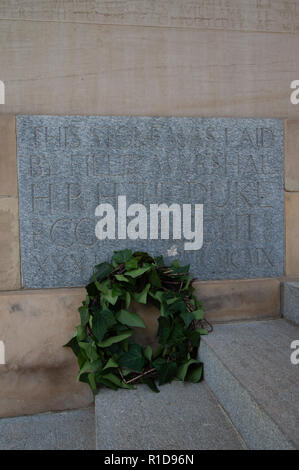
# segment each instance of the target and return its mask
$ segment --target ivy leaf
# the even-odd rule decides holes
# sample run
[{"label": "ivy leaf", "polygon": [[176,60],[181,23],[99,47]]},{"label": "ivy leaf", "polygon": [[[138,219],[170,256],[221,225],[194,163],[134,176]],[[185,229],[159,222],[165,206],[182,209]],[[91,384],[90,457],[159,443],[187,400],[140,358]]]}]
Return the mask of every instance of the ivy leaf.
[{"label": "ivy leaf", "polygon": [[133,297],[135,301],[139,303],[146,304],[147,302],[147,295],[149,290],[151,286],[151,285],[149,282],[144,289],[140,292],[138,293],[133,293]]},{"label": "ivy leaf", "polygon": [[119,387],[115,385],[115,384],[110,381],[106,379],[101,376],[97,377],[96,378],[97,383],[102,384],[108,388],[109,388],[116,391]]},{"label": "ivy leaf", "polygon": [[197,331],[191,331],[188,336],[189,336],[189,339],[192,347],[193,346],[194,348],[198,348],[200,344],[200,333]]},{"label": "ivy leaf", "polygon": [[148,345],[145,349],[144,351],[144,355],[148,361],[151,361],[152,357],[152,350],[151,346]]},{"label": "ivy leaf", "polygon": [[189,326],[191,322],[195,319],[194,316],[193,312],[189,312],[188,311],[181,313],[180,316],[183,320],[187,328]]},{"label": "ivy leaf", "polygon": [[194,359],[191,359],[184,363],[185,364],[180,365],[177,371],[176,377],[182,381],[184,381],[188,370],[189,366],[193,364],[199,363],[200,362]]},{"label": "ivy leaf", "polygon": [[118,299],[119,295],[119,294],[114,292],[113,289],[109,289],[104,293],[102,294],[101,298],[102,300],[106,300],[109,304],[114,305],[115,305]]},{"label": "ivy leaf", "polygon": [[151,269],[151,267],[149,266],[143,266],[143,267],[129,271],[125,274],[133,278],[141,277],[140,276]]},{"label": "ivy leaf", "polygon": [[171,346],[173,345],[177,345],[183,342],[186,338],[185,327],[181,324],[175,324],[175,325],[172,329],[170,336],[167,341],[167,344]]},{"label": "ivy leaf", "polygon": [[115,278],[119,281],[129,283],[129,280],[123,275],[115,275]]},{"label": "ivy leaf", "polygon": [[125,296],[125,305],[126,309],[128,309],[130,305],[131,301],[131,297],[130,292],[126,291]]},{"label": "ivy leaf", "polygon": [[134,343],[129,345],[128,352],[124,352],[120,355],[119,360],[119,364],[123,367],[124,367],[137,371],[141,371],[145,363],[145,360],[143,354],[143,348],[139,345]]},{"label": "ivy leaf", "polygon": [[163,301],[163,299],[164,291],[158,291],[154,292],[150,291],[149,294],[152,297],[156,300],[158,300],[161,304]]},{"label": "ivy leaf", "polygon": [[96,392],[97,386],[96,388],[95,375],[93,373],[89,373],[88,376],[88,381],[91,388],[93,392]]},{"label": "ivy leaf", "polygon": [[86,339],[86,332],[85,328],[81,325],[80,324],[77,328],[77,337],[78,341],[82,341]]},{"label": "ivy leaf", "polygon": [[118,265],[127,262],[132,256],[132,250],[128,249],[126,249],[119,251],[115,251],[113,257],[112,255],[112,260]]},{"label": "ivy leaf", "polygon": [[138,259],[133,257],[132,258],[125,262],[125,267],[126,271],[131,271],[129,270],[137,269],[138,265]]},{"label": "ivy leaf", "polygon": [[162,284],[160,278],[156,269],[152,269],[149,275],[149,280],[152,286],[153,285],[154,287],[161,288],[162,286]]},{"label": "ivy leaf", "polygon": [[171,330],[171,323],[169,319],[165,317],[159,317],[158,319],[159,325],[157,335],[160,339],[160,343],[161,345],[165,345],[166,344],[170,334]]},{"label": "ivy leaf", "polygon": [[86,326],[89,320],[89,310],[87,306],[81,306],[78,310],[80,314],[81,321],[81,325],[84,327]]},{"label": "ivy leaf", "polygon": [[198,320],[202,320],[204,317],[204,313],[205,313],[203,309],[198,309],[192,312],[194,316],[195,319]]},{"label": "ivy leaf", "polygon": [[69,342],[64,345],[64,347],[68,347],[72,349],[73,352],[77,357],[80,352],[80,348],[77,340],[76,337],[73,337]]},{"label": "ivy leaf", "polygon": [[154,258],[155,264],[160,267],[164,266],[164,260],[162,255],[159,256]]},{"label": "ivy leaf", "polygon": [[153,364],[157,371],[157,373],[159,381],[159,385],[162,385],[170,382],[175,378],[177,370],[177,364],[173,361],[169,361],[168,363],[165,359],[161,358],[156,359]]},{"label": "ivy leaf", "polygon": [[190,382],[195,383],[199,382],[201,380],[203,371],[203,367],[202,363],[198,365],[191,365],[191,366],[188,370],[188,372],[185,380]]},{"label": "ivy leaf", "polygon": [[80,369],[77,377],[77,381],[79,381],[81,375],[86,372],[89,371],[91,371],[91,362],[89,361],[85,361],[85,362],[81,368]]},{"label": "ivy leaf", "polygon": [[102,341],[108,329],[116,323],[116,320],[113,314],[110,310],[101,310],[97,309],[93,318],[92,325],[92,331],[98,341]]},{"label": "ivy leaf", "polygon": [[108,373],[104,375],[103,374],[102,378],[109,381],[110,382],[120,388],[128,389],[132,389],[134,388],[133,386],[129,384],[125,384],[122,380],[112,373]]},{"label": "ivy leaf", "polygon": [[160,393],[160,391],[157,386],[154,380],[150,378],[144,377],[141,379],[141,383],[142,383],[148,386],[152,391],[156,393]]},{"label": "ivy leaf", "polygon": [[133,327],[137,327],[144,328],[146,327],[143,321],[140,316],[136,313],[131,312],[122,309],[119,312],[116,316],[117,320],[121,323],[128,326]]},{"label": "ivy leaf", "polygon": [[92,362],[92,361],[96,361],[98,358],[99,357],[96,349],[96,346],[91,343],[78,342],[81,349],[83,349],[88,359]]},{"label": "ivy leaf", "polygon": [[113,269],[113,266],[107,262],[103,262],[103,263],[96,265],[94,269],[94,274],[96,278],[97,281],[101,281],[110,274]]},{"label": "ivy leaf", "polygon": [[101,342],[99,342],[99,346],[104,348],[107,347],[111,346],[112,344],[120,342],[129,337],[132,335],[132,330],[128,330],[116,336],[110,337],[105,340]]},{"label": "ivy leaf", "polygon": [[103,370],[105,370],[109,368],[117,368],[118,366],[118,365],[113,358],[110,358],[104,367]]}]

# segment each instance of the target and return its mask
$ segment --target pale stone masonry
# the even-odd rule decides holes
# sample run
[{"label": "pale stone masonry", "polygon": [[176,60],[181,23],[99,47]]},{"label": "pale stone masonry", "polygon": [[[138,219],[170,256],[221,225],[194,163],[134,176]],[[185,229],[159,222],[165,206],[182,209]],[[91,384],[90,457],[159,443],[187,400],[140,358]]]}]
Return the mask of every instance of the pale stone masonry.
[{"label": "pale stone masonry", "polygon": [[5,344],[6,364],[0,367],[0,416],[16,416],[26,414],[33,414],[45,411],[78,408],[88,406],[93,400],[90,390],[84,384],[75,382],[77,371],[77,365],[71,350],[62,347],[71,337],[75,327],[80,321],[77,309],[84,297],[84,289],[51,289],[45,290],[5,292],[0,293],[0,334]]},{"label": "pale stone masonry", "polygon": [[[17,114],[166,116],[284,118],[285,162],[285,276],[299,277],[299,106],[290,103],[290,83],[297,79],[296,54],[299,48],[298,6],[291,0],[252,1],[248,0],[213,0],[202,2],[190,0],[172,0],[144,2],[137,0],[115,0],[84,2],[84,8],[77,9],[78,2],[64,0],[50,7],[48,0],[23,0],[21,9],[18,0],[1,0],[0,5],[0,78],[5,84],[5,104],[0,106],[0,294],[0,340],[6,343],[7,366],[0,366],[0,416],[12,416],[84,406],[92,401],[88,388],[74,383],[77,367],[73,355],[60,346],[70,337],[79,320],[77,310],[85,294],[83,289],[21,290],[15,120]],[[196,284],[197,293],[207,308],[207,318],[213,322],[276,317],[280,315],[279,278],[270,279],[207,281]]]}]

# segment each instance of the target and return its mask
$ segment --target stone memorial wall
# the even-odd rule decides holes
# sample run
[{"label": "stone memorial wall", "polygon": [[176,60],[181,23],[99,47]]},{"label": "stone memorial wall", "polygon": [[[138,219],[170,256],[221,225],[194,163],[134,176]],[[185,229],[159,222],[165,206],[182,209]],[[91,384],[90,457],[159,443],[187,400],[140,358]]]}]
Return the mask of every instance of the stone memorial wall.
[{"label": "stone memorial wall", "polygon": [[[125,117],[75,116],[43,116],[25,115],[17,117],[17,147],[22,279],[25,288],[80,286],[87,282],[95,264],[109,259],[113,251],[126,247],[155,254],[163,254],[168,263],[177,258],[183,263],[191,265],[191,270],[198,279],[205,280],[274,277],[284,275],[284,212],[283,129],[282,120],[268,119]],[[169,218],[169,237],[161,234],[161,219],[158,234],[151,229],[151,206],[176,204],[175,214],[181,219],[180,227],[173,228],[173,212]],[[98,239],[95,234],[95,226],[102,218],[95,215],[96,206],[110,204],[114,212],[114,238]],[[203,203],[203,247],[196,250],[196,207]],[[132,204],[142,204],[146,213],[141,224],[137,224],[138,207]],[[190,205],[191,218],[184,218],[184,205]],[[194,241],[190,237],[190,231],[194,233]]]}]

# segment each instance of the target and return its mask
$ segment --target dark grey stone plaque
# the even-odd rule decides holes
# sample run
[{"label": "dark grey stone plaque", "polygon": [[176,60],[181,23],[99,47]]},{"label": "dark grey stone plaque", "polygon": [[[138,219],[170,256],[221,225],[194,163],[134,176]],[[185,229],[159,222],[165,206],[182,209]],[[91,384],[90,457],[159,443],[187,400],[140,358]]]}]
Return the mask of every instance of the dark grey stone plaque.
[{"label": "dark grey stone plaque", "polygon": [[[89,116],[18,116],[17,121],[20,226],[21,236],[21,254],[23,283],[26,288],[77,286],[87,283],[95,264],[110,259],[113,251],[127,248],[163,255],[168,263],[178,258],[182,263],[191,264],[191,272],[201,280],[270,277],[281,276],[284,271],[283,139],[282,120],[271,119],[107,117]],[[150,204],[173,204],[191,204],[193,221],[195,204],[203,204],[204,223],[202,248],[198,250],[186,250],[184,236],[173,240],[172,221],[170,216],[169,239],[150,239]],[[143,204],[147,211],[147,227],[138,227],[146,238],[133,240],[127,237],[126,228],[133,216],[124,217],[121,223],[118,218],[126,214],[118,210],[119,196],[126,196],[126,205]],[[98,204],[110,204],[115,210],[115,239],[99,240],[95,234],[96,223],[102,218],[94,216]]]}]

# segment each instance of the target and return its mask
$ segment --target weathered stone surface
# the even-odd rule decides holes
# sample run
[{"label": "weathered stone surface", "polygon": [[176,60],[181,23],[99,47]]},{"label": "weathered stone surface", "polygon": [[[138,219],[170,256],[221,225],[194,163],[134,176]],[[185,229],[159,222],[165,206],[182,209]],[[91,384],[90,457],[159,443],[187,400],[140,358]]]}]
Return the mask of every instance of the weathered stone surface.
[{"label": "weathered stone surface", "polygon": [[294,280],[289,282],[286,281],[282,283],[282,312],[283,316],[295,324],[299,325],[299,281],[295,282]]},{"label": "weathered stone surface", "polygon": [[57,413],[48,413],[31,416],[14,418],[0,419],[0,450],[95,450],[95,422],[94,407],[90,408]]},{"label": "weathered stone surface", "polygon": [[206,309],[206,319],[213,322],[222,322],[255,319],[272,318],[280,316],[280,281],[275,279],[259,279],[257,280],[242,280],[206,281],[194,283],[197,297],[203,304]]},{"label": "weathered stone surface", "polygon": [[204,379],[218,399],[228,414],[250,449],[274,450],[299,448],[299,434],[298,429],[299,411],[298,407],[299,395],[298,390],[299,368],[291,363],[290,356],[292,351],[290,347],[292,341],[299,338],[299,328],[290,324],[282,319],[274,320],[224,325],[216,325],[213,333],[202,338],[199,354],[200,359],[204,362]]},{"label": "weathered stone surface", "polygon": [[285,123],[285,189],[288,191],[299,191],[299,120],[287,120]]},{"label": "weathered stone surface", "polygon": [[0,115],[0,139],[1,143],[0,150],[0,196],[17,196],[17,175],[16,152],[16,127],[15,116],[5,115]]},{"label": "weathered stone surface", "polygon": [[244,444],[228,418],[214,397],[203,383],[197,384],[185,384],[178,381],[173,383],[161,386],[160,394],[156,394],[144,386],[138,385],[135,390],[121,390],[116,392],[108,389],[101,389],[95,399],[96,421],[96,444],[97,450],[176,450],[245,449]]},{"label": "weathered stone surface", "polygon": [[149,26],[162,26],[204,29],[218,29],[241,31],[265,31],[269,32],[294,33],[299,31],[299,16],[296,2],[289,0],[254,1],[246,0],[211,0],[204,2],[199,2],[192,0],[153,0],[149,2],[143,2],[139,0],[108,0],[104,2],[100,0],[86,1],[78,9],[78,3],[71,0],[62,0],[58,3],[50,4],[48,0],[39,0],[38,7],[35,0],[23,0],[21,9],[18,0],[1,0],[0,7],[0,18],[51,21],[60,21],[84,23]]},{"label": "weathered stone surface", "polygon": [[298,241],[299,227],[299,193],[289,193],[285,192],[285,210],[286,252],[286,259],[285,274],[288,276],[299,276],[299,245]]},{"label": "weathered stone surface", "polygon": [[[280,34],[231,31],[230,27],[225,31],[212,31],[181,28],[97,25],[50,21],[18,21],[0,20],[0,43],[8,45],[1,51],[0,62],[1,78],[6,84],[6,104],[1,106],[0,112],[14,114],[79,114],[177,116],[285,117],[298,119],[298,107],[290,102],[290,84],[294,79],[294,58],[290,51],[298,49],[298,36],[294,34]],[[260,12],[267,15],[267,25],[269,8],[260,8]]]},{"label": "weathered stone surface", "polygon": [[85,407],[93,401],[92,395],[88,387],[84,384],[75,382],[78,368],[75,357],[69,349],[61,347],[71,338],[75,326],[80,322],[77,310],[84,296],[83,289],[55,289],[44,291],[21,291],[0,293],[0,338],[4,343],[5,347],[6,365],[0,365],[0,417],[39,413],[45,411],[58,410]]},{"label": "weathered stone surface", "polygon": [[[112,251],[127,247],[164,255],[167,262],[177,258],[186,264],[190,263],[192,272],[200,279],[246,278],[280,276],[283,272],[284,247],[283,224],[283,170],[282,121],[267,119],[163,118],[55,116],[17,116],[20,213],[23,281],[25,287],[49,287],[82,285],[89,279],[93,265],[110,258]],[[172,240],[172,227],[169,240],[149,240],[150,204],[163,204],[187,204],[204,204],[204,242],[202,250],[186,251],[184,229],[180,239]],[[147,240],[129,240],[116,229],[115,240],[98,240],[95,236],[95,224],[101,219],[94,216],[96,206],[100,203],[112,204],[118,217],[118,196],[127,196],[127,206],[133,203],[145,204],[147,212]]]},{"label": "weathered stone surface", "polygon": [[18,207],[18,202],[16,198],[12,197],[0,197],[0,278],[0,290],[9,290],[18,289],[20,286],[20,255],[19,232]]}]

